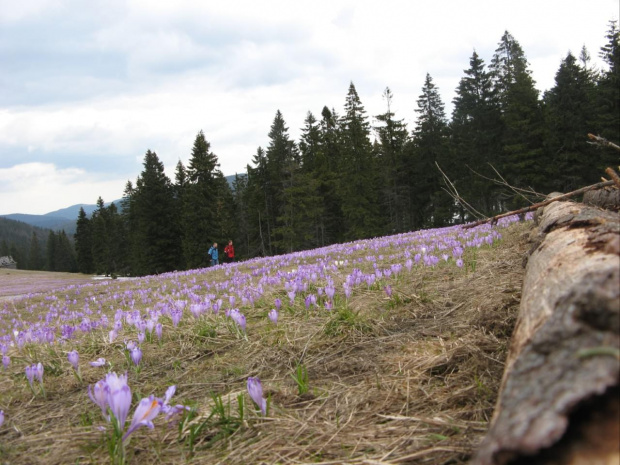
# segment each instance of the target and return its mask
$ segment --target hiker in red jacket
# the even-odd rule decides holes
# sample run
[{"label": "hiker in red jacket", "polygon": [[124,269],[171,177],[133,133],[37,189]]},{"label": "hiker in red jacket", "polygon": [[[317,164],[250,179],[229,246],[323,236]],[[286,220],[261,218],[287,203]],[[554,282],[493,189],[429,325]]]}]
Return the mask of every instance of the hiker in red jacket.
[{"label": "hiker in red jacket", "polygon": [[233,241],[229,240],[228,244],[224,249],[225,258],[227,263],[231,263],[234,262],[234,252]]}]

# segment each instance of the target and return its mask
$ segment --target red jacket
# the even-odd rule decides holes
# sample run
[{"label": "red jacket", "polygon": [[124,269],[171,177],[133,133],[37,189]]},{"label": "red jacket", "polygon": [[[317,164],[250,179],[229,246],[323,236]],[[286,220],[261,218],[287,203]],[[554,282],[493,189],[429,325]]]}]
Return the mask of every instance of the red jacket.
[{"label": "red jacket", "polygon": [[225,254],[230,258],[234,258],[234,249],[233,245],[228,244],[224,249]]}]

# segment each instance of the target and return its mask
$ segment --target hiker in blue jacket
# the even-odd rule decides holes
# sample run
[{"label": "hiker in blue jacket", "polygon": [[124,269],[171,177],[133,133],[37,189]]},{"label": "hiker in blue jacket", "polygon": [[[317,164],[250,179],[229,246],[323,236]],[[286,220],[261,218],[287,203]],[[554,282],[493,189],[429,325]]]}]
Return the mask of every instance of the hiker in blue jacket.
[{"label": "hiker in blue jacket", "polygon": [[218,257],[219,259],[218,252],[217,244],[215,241],[212,246],[209,250],[208,253],[211,257],[211,265],[213,266],[218,265]]}]

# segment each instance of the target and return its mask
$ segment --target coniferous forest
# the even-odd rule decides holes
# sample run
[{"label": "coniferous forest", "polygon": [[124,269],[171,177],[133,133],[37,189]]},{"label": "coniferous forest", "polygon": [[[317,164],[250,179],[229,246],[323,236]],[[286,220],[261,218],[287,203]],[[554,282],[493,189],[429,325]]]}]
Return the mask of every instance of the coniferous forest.
[{"label": "coniferous forest", "polygon": [[[511,33],[505,32],[488,64],[474,51],[458,85],[451,115],[447,115],[432,76],[427,73],[415,106],[415,127],[409,127],[391,111],[394,95],[387,86],[383,93],[385,112],[369,116],[353,83],[347,89],[342,110],[324,106],[319,115],[307,112],[299,141],[292,140],[283,114],[277,111],[269,129],[267,147],[257,147],[245,174],[236,176],[231,188],[219,168],[218,158],[202,130],[196,135],[188,165],[178,162],[173,179],[168,178],[156,153],[147,150],[137,181],[126,183],[122,205],[105,206],[101,197],[91,218],[82,211],[78,219],[75,243],[79,272],[140,275],[208,266],[207,250],[214,241],[220,243],[220,255],[229,238],[234,241],[237,259],[286,253],[369,237],[473,221],[471,210],[487,216],[524,205],[526,196],[508,185],[543,194],[553,191],[567,192],[598,181],[607,166],[619,165],[617,153],[588,144],[587,133],[594,133],[617,143],[620,139],[620,57],[618,24],[611,22],[599,54],[605,64],[603,70],[592,67],[590,54],[584,47],[577,56],[569,51],[558,67],[553,88],[541,95],[537,89],[523,49]],[[437,164],[472,208],[465,210],[446,193],[444,181]],[[505,185],[491,181],[501,177]]]}]

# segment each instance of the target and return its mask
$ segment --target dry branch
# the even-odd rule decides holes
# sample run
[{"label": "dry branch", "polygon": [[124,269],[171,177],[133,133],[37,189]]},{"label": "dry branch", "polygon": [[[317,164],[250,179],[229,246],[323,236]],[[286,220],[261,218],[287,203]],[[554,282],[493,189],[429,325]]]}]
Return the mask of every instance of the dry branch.
[{"label": "dry branch", "polygon": [[528,261],[524,282],[519,316],[512,340],[492,425],[473,463],[479,465],[504,465],[510,463],[571,464],[618,463],[620,452],[618,446],[620,401],[618,396],[620,369],[620,222],[618,214],[579,204],[558,201],[544,208],[539,228],[542,239]]},{"label": "dry branch", "polygon": [[497,215],[496,216],[464,225],[462,229],[468,229],[490,222],[495,222],[499,219],[517,214],[523,214],[551,204],[551,203],[567,199],[584,193],[594,189],[597,189],[614,185],[614,181],[605,181],[607,182],[602,182],[592,185],[584,187],[568,193],[559,195],[541,202],[516,210]]},{"label": "dry branch", "polygon": [[593,144],[611,148],[615,149],[620,151],[620,146],[617,145],[613,143],[602,137],[589,133],[588,136],[590,139],[594,141]]}]

